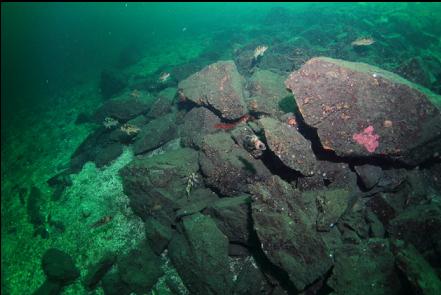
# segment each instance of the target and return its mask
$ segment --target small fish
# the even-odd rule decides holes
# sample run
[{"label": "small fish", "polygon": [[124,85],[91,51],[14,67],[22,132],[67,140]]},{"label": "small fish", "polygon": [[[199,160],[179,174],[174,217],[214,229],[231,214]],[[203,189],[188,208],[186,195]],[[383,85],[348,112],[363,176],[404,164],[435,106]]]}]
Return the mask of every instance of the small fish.
[{"label": "small fish", "polygon": [[164,72],[160,74],[159,81],[162,82],[166,82],[170,77],[170,73]]},{"label": "small fish", "polygon": [[110,222],[113,218],[112,216],[107,215],[101,218],[90,226],[93,228],[96,228],[106,224]]},{"label": "small fish", "polygon": [[371,45],[375,43],[375,40],[373,38],[369,37],[360,37],[362,38],[358,38],[350,44],[353,46],[367,46]]}]

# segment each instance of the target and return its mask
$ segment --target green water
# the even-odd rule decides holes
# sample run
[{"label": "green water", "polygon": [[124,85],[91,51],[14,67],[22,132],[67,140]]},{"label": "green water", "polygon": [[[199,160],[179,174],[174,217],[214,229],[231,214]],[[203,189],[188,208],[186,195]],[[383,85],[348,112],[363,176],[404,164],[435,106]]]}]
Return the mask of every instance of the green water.
[{"label": "green water", "polygon": [[[107,250],[125,254],[145,239],[144,221],[130,209],[130,202],[125,192],[119,171],[136,158],[130,144],[125,144],[120,155],[102,167],[97,167],[93,161],[86,161],[82,167],[70,176],[72,182],[62,193],[60,199],[53,200],[54,188],[48,185],[47,180],[68,168],[72,155],[81,143],[101,125],[94,123],[79,124],[75,122],[81,114],[91,114],[105,102],[119,96],[140,97],[148,104],[153,104],[162,90],[167,88],[174,103],[170,112],[177,113],[176,125],[182,124],[187,108],[179,109],[175,95],[179,82],[210,64],[223,60],[234,60],[247,84],[252,74],[238,65],[240,54],[247,50],[251,52],[259,45],[267,45],[268,49],[257,68],[269,71],[285,79],[311,57],[320,56],[366,63],[397,74],[433,93],[436,102],[441,92],[441,3],[434,3],[7,3],[1,2],[1,132],[2,294],[32,294],[46,279],[41,266],[42,256],[48,248],[61,249],[73,257],[82,277],[63,288],[60,294],[105,294],[100,284],[95,291],[87,291],[82,282],[90,265],[97,262]],[[161,261],[164,273],[151,290],[139,294],[190,294],[168,257],[164,254]],[[109,98],[103,98],[102,72],[109,69],[121,75],[128,81],[124,88]],[[296,111],[292,96],[287,92],[287,98],[280,103],[280,112]],[[42,218],[44,234],[36,233],[32,218],[33,213]],[[29,205],[33,186],[42,193],[35,208]],[[358,47],[351,45],[357,38],[371,38],[374,44]],[[157,81],[163,72],[172,73],[166,88]],[[90,225],[106,216],[112,216],[112,221],[96,228]],[[179,293],[164,282],[173,277],[179,282]],[[295,288],[281,283],[280,294],[291,294]],[[438,181],[440,176],[437,166],[426,173]],[[277,58],[264,60],[266,54],[270,56],[272,50],[277,50]],[[321,294],[331,294],[332,287],[321,287]],[[164,149],[175,149],[180,144],[172,141]],[[433,267],[440,277],[439,258]],[[286,170],[281,169],[278,175],[284,175]],[[402,166],[410,171],[416,167]],[[284,280],[278,277],[272,282]],[[438,190],[433,195],[441,196]],[[271,172],[278,170],[271,166]]]}]

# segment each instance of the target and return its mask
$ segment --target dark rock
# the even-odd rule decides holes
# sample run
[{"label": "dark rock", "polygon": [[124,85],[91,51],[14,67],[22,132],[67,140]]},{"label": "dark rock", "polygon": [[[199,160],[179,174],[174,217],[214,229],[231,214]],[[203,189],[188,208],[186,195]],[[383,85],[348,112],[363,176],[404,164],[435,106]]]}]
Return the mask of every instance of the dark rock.
[{"label": "dark rock", "polygon": [[146,117],[150,119],[154,119],[163,116],[171,111],[172,105],[177,92],[177,88],[166,88],[159,93],[157,99],[153,104],[151,108],[147,114]]},{"label": "dark rock", "polygon": [[133,249],[128,253],[126,255],[118,257],[117,265],[119,273],[123,282],[125,282],[133,292],[140,293],[144,293],[149,292],[156,282],[163,274],[161,267],[161,261],[159,257],[155,255],[153,251],[148,246],[143,244],[138,247]]},{"label": "dark rock", "polygon": [[382,223],[377,216],[377,215],[370,210],[366,210],[366,220],[370,227],[370,237],[379,238],[384,238],[385,234],[385,228]]},{"label": "dark rock", "polygon": [[247,77],[251,76],[256,65],[256,61],[254,57],[254,52],[255,48],[259,45],[253,43],[239,49],[236,49],[234,53],[234,61],[237,67],[239,73],[244,76]]},{"label": "dark rock", "polygon": [[339,230],[342,234],[342,238],[344,242],[348,243],[352,243],[356,244],[361,243],[361,240],[369,238],[369,233],[370,227],[368,223],[366,218],[366,214],[367,210],[362,200],[359,196],[359,192],[352,192],[349,196],[349,202],[348,207],[344,215],[341,216],[339,221],[337,225]]},{"label": "dark rock", "polygon": [[102,124],[106,117],[110,117],[117,120],[120,123],[124,123],[140,115],[148,112],[151,106],[152,102],[146,99],[132,98],[124,96],[120,99],[114,99],[107,101],[100,107],[96,110],[92,116],[94,121],[99,124]]},{"label": "dark rock", "polygon": [[374,187],[380,180],[383,176],[383,172],[381,168],[367,164],[360,166],[356,166],[354,167],[357,174],[360,178],[363,184],[366,189],[370,189]]},{"label": "dark rock", "polygon": [[252,207],[252,216],[254,223],[254,228],[261,243],[262,250],[273,264],[285,272],[296,289],[300,291],[324,275],[332,267],[332,262],[325,244],[315,230],[314,221],[309,216],[305,209],[300,192],[296,191],[287,183],[275,175],[265,182],[257,183],[251,186],[253,200]]},{"label": "dark rock", "polygon": [[407,244],[402,241],[398,240],[394,242],[392,249],[395,256],[395,263],[400,270],[406,277],[412,287],[414,294],[436,295],[441,293],[441,281],[434,269],[430,265],[412,244]]},{"label": "dark rock", "polygon": [[401,285],[398,274],[395,272],[394,259],[388,241],[383,239],[371,239],[361,245],[345,244],[338,249],[335,254],[335,265],[333,269],[332,274],[327,283],[337,294],[405,294],[405,291]]},{"label": "dark rock", "polygon": [[265,276],[262,272],[257,266],[255,262],[252,257],[247,257],[240,265],[240,269],[238,270],[237,279],[234,286],[234,290],[232,294],[239,295],[264,294],[272,294],[272,287],[265,277]]},{"label": "dark rock", "polygon": [[309,60],[299,71],[293,72],[285,82],[286,86],[295,94],[297,104],[304,119],[307,124],[317,129],[322,146],[326,149],[335,151],[338,156],[379,156],[402,161],[414,165],[431,158],[441,143],[441,121],[439,96],[390,72],[362,63],[355,63],[321,57]]},{"label": "dark rock", "polygon": [[113,141],[111,137],[111,133],[103,127],[98,129],[94,132],[89,135],[80,145],[72,155],[70,164],[69,173],[74,173],[80,171],[85,163],[89,161],[93,161],[98,167],[102,167],[118,157],[122,153],[123,149],[121,144]]},{"label": "dark rock", "polygon": [[228,251],[228,255],[231,257],[246,257],[250,256],[250,252],[249,249],[241,244],[238,244],[232,243],[230,241]]},{"label": "dark rock", "polygon": [[61,172],[47,180],[47,184],[52,187],[62,186],[63,187],[71,186],[72,185],[72,181],[70,177],[70,174],[68,170],[65,170]]},{"label": "dark rock", "polygon": [[42,212],[43,202],[43,197],[41,192],[39,188],[32,186],[30,192],[27,202],[27,206],[26,208],[29,219],[34,228],[34,235],[39,234],[44,238],[47,238],[47,232],[45,228],[46,218]]},{"label": "dark rock", "polygon": [[350,191],[343,189],[325,189],[327,190],[309,191],[305,192],[302,194],[305,199],[312,198],[314,199],[317,212],[316,216],[316,226],[318,231],[330,231],[338,221],[348,207],[348,199],[350,195]]},{"label": "dark rock", "polygon": [[175,219],[175,211],[188,202],[188,197],[186,191],[189,176],[198,171],[198,153],[192,149],[184,148],[151,157],[144,156],[134,160],[120,171],[123,181],[124,191],[130,200],[130,205],[134,212],[144,220],[151,216],[155,217],[158,221],[165,225],[173,223]]},{"label": "dark rock", "polygon": [[151,249],[158,255],[162,253],[167,246],[172,237],[173,232],[171,228],[162,224],[152,217],[149,217],[145,222],[145,226],[147,242]]},{"label": "dark rock", "polygon": [[176,234],[171,241],[169,247],[169,255],[175,267],[191,294],[204,294],[208,295],[213,294],[231,294],[233,282],[232,274],[230,273],[228,255],[228,241],[226,237],[217,227],[214,221],[209,217],[198,213],[182,218],[182,233]]},{"label": "dark rock", "polygon": [[352,172],[348,164],[344,163],[337,163],[320,160],[316,162],[316,170],[312,176],[298,178],[297,187],[303,191],[319,189],[330,188],[341,188],[350,190],[355,187],[357,182],[357,178],[356,174]]},{"label": "dark rock", "polygon": [[227,133],[221,133],[211,134],[204,136],[201,146],[202,153],[199,158],[199,163],[207,185],[214,188],[224,195],[229,196],[237,195],[247,190],[247,184],[251,183],[257,180],[270,176],[270,172],[261,161],[255,159],[247,152],[239,147]]},{"label": "dark rock", "polygon": [[84,284],[86,288],[90,290],[94,289],[99,282],[115,263],[117,258],[115,254],[113,253],[107,253],[95,264],[91,264],[93,265],[89,266],[87,274],[84,280]]},{"label": "dark rock", "polygon": [[33,294],[34,295],[56,295],[61,294],[62,288],[63,288],[62,284],[50,280],[46,280]]},{"label": "dark rock", "polygon": [[[219,198],[216,193],[209,189],[201,187],[200,188],[196,187],[192,187],[187,195],[187,202],[183,204],[181,208],[176,212],[176,218],[180,218],[184,216],[190,215],[202,211],[208,207],[218,200]],[[200,183],[199,175],[197,179],[196,178],[197,183]],[[192,186],[196,186],[195,184]]]},{"label": "dark rock", "polygon": [[118,272],[109,272],[103,277],[102,282],[102,287],[105,295],[129,295],[131,292],[129,286],[124,282],[122,280]]},{"label": "dark rock", "polygon": [[127,80],[127,79],[120,74],[114,70],[103,70],[101,74],[100,87],[101,93],[103,97],[103,98],[107,99],[118,94],[119,93],[128,85]]},{"label": "dark rock", "polygon": [[119,157],[121,155],[123,151],[123,147],[121,144],[117,143],[112,143],[101,148],[97,153],[94,159],[94,161],[97,167],[100,168],[108,164],[112,161]]},{"label": "dark rock", "polygon": [[291,95],[286,89],[284,82],[284,77],[273,72],[265,70],[258,70],[249,79],[247,88],[250,93],[250,98],[247,99],[247,105],[249,110],[253,112],[265,114],[274,117],[278,117],[282,115],[283,111],[280,105],[284,98]]},{"label": "dark rock", "polygon": [[208,66],[179,83],[179,87],[186,98],[197,104],[207,106],[218,112],[222,118],[230,120],[238,119],[242,116],[247,113],[247,110],[243,95],[243,79],[238,72],[236,66],[233,61],[222,61]]},{"label": "dark rock", "polygon": [[207,213],[213,218],[219,228],[228,238],[230,242],[240,243],[246,245],[249,243],[250,229],[251,225],[250,214],[250,208],[251,198],[248,196],[239,196],[241,197],[227,198],[220,199],[207,209]]},{"label": "dark rock", "polygon": [[51,248],[44,253],[42,260],[42,267],[44,272],[49,280],[65,285],[71,283],[77,279],[80,274],[72,258],[66,253],[55,248]]},{"label": "dark rock", "polygon": [[396,196],[389,196],[386,194],[377,194],[370,198],[366,204],[381,222],[384,226],[388,225],[390,220],[394,218],[397,214],[397,210],[394,205],[390,203],[390,199]]},{"label": "dark rock", "polygon": [[392,238],[403,240],[414,245],[419,252],[434,266],[439,267],[441,266],[441,249],[440,245],[441,237],[441,205],[434,203],[430,204],[426,204],[410,207],[390,221],[387,231]]},{"label": "dark rock", "polygon": [[183,125],[181,125],[180,134],[181,134],[182,142],[184,146],[193,147],[193,148],[201,145],[203,137],[206,134],[213,133],[219,130],[215,128],[216,124],[220,124],[220,119],[211,111],[204,107],[198,107],[190,110],[185,116]]},{"label": "dark rock", "polygon": [[141,154],[155,149],[163,145],[169,141],[175,138],[176,134],[175,115],[170,113],[169,115],[163,116],[153,120],[143,127],[141,131],[137,136],[133,145],[133,149],[135,154]]},{"label": "dark rock", "polygon": [[310,142],[303,137],[297,130],[297,129],[271,118],[267,117],[259,120],[260,124],[263,128],[268,147],[285,165],[294,170],[298,171],[304,175],[313,175],[316,164],[316,157],[312,151]]}]

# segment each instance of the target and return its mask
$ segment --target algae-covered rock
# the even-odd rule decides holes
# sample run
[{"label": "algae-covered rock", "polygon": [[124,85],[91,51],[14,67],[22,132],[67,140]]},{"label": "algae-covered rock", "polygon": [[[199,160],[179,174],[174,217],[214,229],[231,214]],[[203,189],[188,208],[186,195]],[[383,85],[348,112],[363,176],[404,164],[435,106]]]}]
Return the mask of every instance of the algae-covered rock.
[{"label": "algae-covered rock", "polygon": [[268,177],[271,173],[261,161],[255,159],[246,151],[238,146],[234,141],[229,134],[223,132],[221,133],[209,134],[204,137],[201,146],[201,155],[199,159],[202,172],[205,178],[207,185],[214,187],[219,190],[222,194],[229,196],[239,195],[238,194],[247,190],[246,185],[260,179]]},{"label": "algae-covered rock", "polygon": [[184,122],[180,128],[180,134],[182,138],[182,142],[184,146],[193,147],[200,146],[204,135],[207,134],[216,132],[218,129],[215,128],[216,124],[220,123],[220,119],[211,111],[205,107],[198,107],[192,109],[186,114],[184,118]]},{"label": "algae-covered rock", "polygon": [[250,92],[250,96],[247,100],[248,109],[254,112],[261,113],[277,117],[283,114],[283,111],[281,107],[281,103],[283,99],[291,94],[286,89],[284,82],[285,77],[283,76],[267,70],[258,70],[249,79],[247,88]]},{"label": "algae-covered rock", "polygon": [[343,244],[335,253],[335,265],[332,271],[332,274],[328,281],[328,285],[338,294],[397,294],[403,294],[405,291],[401,285],[399,277],[395,270],[394,261],[394,257],[390,249],[389,242],[384,239],[371,239],[366,242],[358,245],[350,244]]},{"label": "algae-covered rock", "polygon": [[322,57],[309,59],[298,71],[293,72],[285,82],[286,86],[294,93],[298,107],[306,123],[312,127],[316,128],[322,144],[325,149],[332,150],[341,156],[379,156],[399,160],[411,164],[417,164],[432,157],[441,144],[441,97],[422,87],[412,83],[395,74],[367,64],[350,62]]},{"label": "algae-covered rock", "polygon": [[441,280],[435,271],[419,252],[416,249],[412,244],[407,244],[400,240],[395,240],[393,244],[393,252],[395,256],[395,261],[398,268],[403,272],[413,289],[414,294],[435,295],[441,293]]},{"label": "algae-covered rock", "polygon": [[315,221],[304,206],[300,192],[296,191],[287,183],[275,175],[264,182],[257,183],[251,186],[252,198],[252,215],[254,228],[261,243],[262,250],[273,264],[285,272],[291,282],[298,291],[302,290],[325,275],[332,265],[327,247],[315,229]]},{"label": "algae-covered rock", "polygon": [[434,265],[440,265],[441,249],[441,206],[435,202],[430,204],[424,204],[410,207],[402,212],[389,222],[387,229],[390,236],[395,239],[400,239],[412,244],[423,256],[427,260]]},{"label": "algae-covered rock", "polygon": [[237,197],[220,199],[207,209],[207,212],[215,221],[220,230],[227,236],[230,242],[240,243],[245,245],[249,243],[251,219],[249,218],[251,198],[248,196],[241,196]]},{"label": "algae-covered rock", "polygon": [[303,137],[297,130],[297,129],[269,117],[260,119],[259,122],[263,128],[268,147],[284,164],[294,170],[298,171],[304,175],[310,175],[314,174],[316,163],[316,157],[312,151],[310,142]]},{"label": "algae-covered rock", "polygon": [[172,113],[153,120],[143,127],[140,133],[136,137],[133,145],[133,149],[135,154],[141,154],[155,149],[163,145],[169,141],[175,138],[177,130],[175,123],[175,114]]},{"label": "algae-covered rock", "polygon": [[124,191],[130,199],[130,204],[135,213],[145,220],[148,216],[152,216],[162,223],[168,224],[174,221],[175,217],[175,210],[179,209],[181,205],[187,202],[187,197],[186,189],[188,182],[188,177],[193,173],[198,172],[198,154],[195,150],[187,148],[180,148],[180,149],[149,157],[145,156],[134,160],[120,171],[123,181]]},{"label": "algae-covered rock", "polygon": [[78,278],[80,274],[78,269],[75,265],[75,263],[71,256],[64,252],[55,248],[51,248],[44,253],[42,260],[42,267],[44,272],[49,280],[60,283],[62,285],[71,283]]},{"label": "algae-covered rock", "polygon": [[182,221],[182,233],[176,234],[171,241],[169,247],[170,258],[189,291],[193,294],[204,294],[208,295],[215,294],[223,294],[227,295],[231,294],[233,280],[228,261],[228,238],[217,228],[216,223],[209,217],[198,213],[193,215],[184,217]]},{"label": "algae-covered rock", "polygon": [[246,105],[244,101],[243,90],[243,79],[238,72],[236,66],[233,61],[221,61],[208,66],[179,83],[179,89],[181,89],[184,96],[195,103],[201,105],[205,105],[218,111],[222,118],[232,120],[237,119],[247,113]]},{"label": "algae-covered rock", "polygon": [[161,261],[159,257],[155,255],[153,251],[148,246],[143,244],[138,247],[133,249],[125,255],[118,257],[117,265],[119,273],[123,282],[125,282],[132,291],[140,294],[149,292],[149,291],[163,273],[161,266]]}]

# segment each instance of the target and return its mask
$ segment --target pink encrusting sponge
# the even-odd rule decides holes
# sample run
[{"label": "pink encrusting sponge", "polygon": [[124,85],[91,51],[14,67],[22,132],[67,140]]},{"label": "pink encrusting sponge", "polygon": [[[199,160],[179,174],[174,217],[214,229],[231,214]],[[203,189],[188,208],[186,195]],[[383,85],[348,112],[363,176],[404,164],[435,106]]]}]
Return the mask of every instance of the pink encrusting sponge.
[{"label": "pink encrusting sponge", "polygon": [[363,145],[366,149],[366,150],[370,152],[374,152],[379,145],[379,140],[380,136],[379,135],[374,133],[374,127],[370,125],[363,130],[363,132],[354,134],[353,136],[353,140],[355,140],[358,144]]}]

